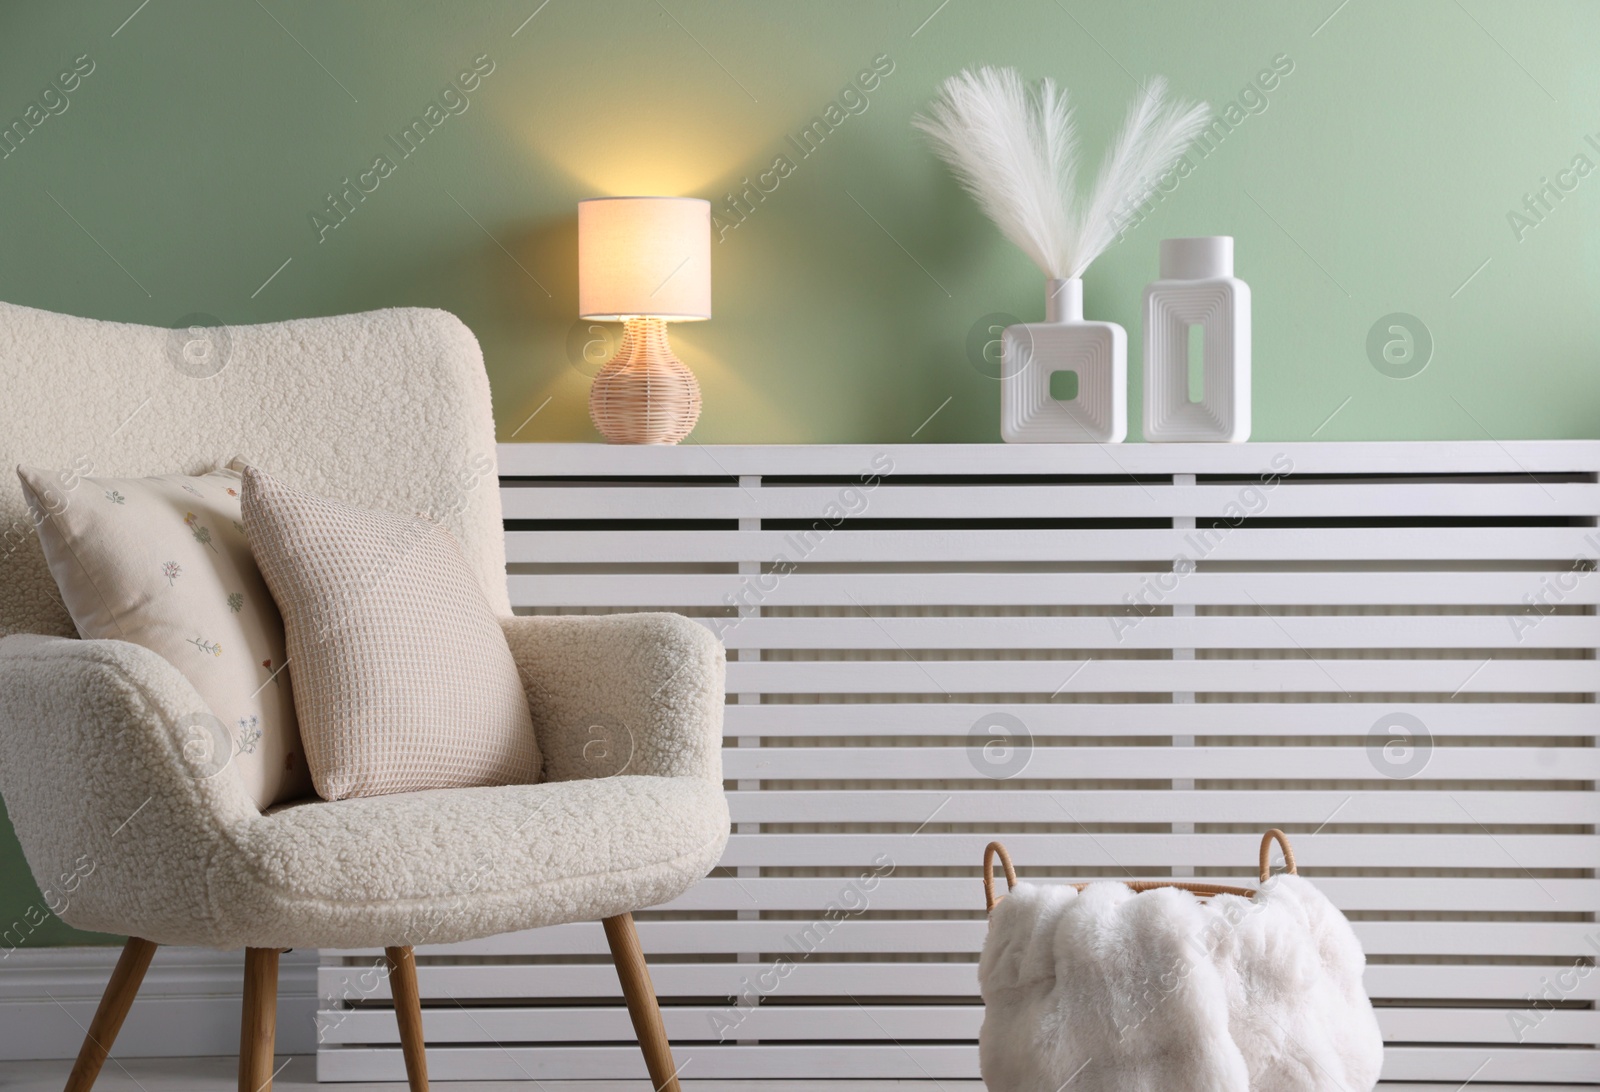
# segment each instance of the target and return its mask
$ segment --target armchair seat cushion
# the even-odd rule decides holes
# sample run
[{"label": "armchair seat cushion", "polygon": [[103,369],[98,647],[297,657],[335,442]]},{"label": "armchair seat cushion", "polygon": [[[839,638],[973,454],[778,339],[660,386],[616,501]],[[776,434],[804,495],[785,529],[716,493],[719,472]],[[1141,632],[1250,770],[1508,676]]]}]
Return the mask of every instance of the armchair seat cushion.
[{"label": "armchair seat cushion", "polygon": [[240,831],[236,851],[218,859],[214,890],[221,944],[293,947],[342,947],[442,943],[572,921],[589,921],[672,900],[706,874],[720,856],[728,834],[728,811],[720,784],[698,779],[624,775],[605,778],[533,785],[449,789],[281,806]]}]

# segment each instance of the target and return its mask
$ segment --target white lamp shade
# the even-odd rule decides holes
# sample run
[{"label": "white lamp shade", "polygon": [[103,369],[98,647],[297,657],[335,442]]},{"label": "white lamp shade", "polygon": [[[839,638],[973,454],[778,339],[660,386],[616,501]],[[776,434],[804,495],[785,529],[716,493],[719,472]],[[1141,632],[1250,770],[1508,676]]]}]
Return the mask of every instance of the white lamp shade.
[{"label": "white lamp shade", "polygon": [[618,320],[634,317],[654,317],[669,320],[698,320],[711,318],[710,231],[710,202],[701,199],[656,197],[593,198],[579,203],[579,314],[585,319]]}]

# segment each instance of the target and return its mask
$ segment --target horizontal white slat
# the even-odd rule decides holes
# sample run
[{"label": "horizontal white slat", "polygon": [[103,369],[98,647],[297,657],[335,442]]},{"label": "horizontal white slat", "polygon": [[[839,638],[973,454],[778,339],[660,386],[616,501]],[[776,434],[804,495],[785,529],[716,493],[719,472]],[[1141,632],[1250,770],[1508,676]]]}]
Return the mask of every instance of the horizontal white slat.
[{"label": "horizontal white slat", "polygon": [[[978,1076],[978,1054],[975,1044],[911,1044],[903,1045],[706,1045],[678,1057],[682,1078],[691,1089],[695,1080],[783,1077],[805,1072],[809,1088],[831,1079],[897,1079],[934,1082]],[[644,1065],[637,1046],[541,1047],[444,1047],[428,1052],[430,1075],[436,1080],[644,1079]],[[1469,1081],[1474,1070],[1497,1074],[1501,1080],[1577,1082],[1593,1088],[1595,1051],[1587,1049],[1553,1049],[1450,1047],[1393,1047],[1386,1050],[1383,1076],[1386,1082],[1445,1076],[1456,1082]],[[405,1081],[404,1063],[398,1048],[346,1048],[321,1052],[318,1059],[318,1081],[364,1080]],[[1485,1092],[1506,1086],[1484,1084]]]},{"label": "horizontal white slat", "polygon": [[586,443],[497,445],[499,474],[507,477],[616,476],[620,477],[782,475],[977,475],[986,474],[1109,475],[1231,474],[1258,477],[1264,473],[1425,475],[1430,474],[1491,474],[1527,482],[1529,473],[1593,473],[1600,469],[1600,442],[1583,440],[1439,441],[1259,442],[1235,445],[1207,443],[1090,445],[1084,444],[715,445],[635,446]]},{"label": "horizontal white slat", "polygon": [[[819,929],[813,921],[774,920],[642,921],[636,925],[647,957],[759,953],[796,954],[807,946],[830,955],[880,953],[977,953],[988,931],[985,920],[875,920],[848,918]],[[1582,922],[1403,921],[1395,922],[1358,921],[1351,925],[1368,955],[1469,957],[1483,955],[1558,957],[1596,956],[1600,941],[1595,924]],[[609,951],[600,923],[576,923],[452,944],[417,947],[418,958],[507,955],[607,955]],[[381,948],[343,951],[325,950],[326,958],[381,959]]]},{"label": "horizontal white slat", "polygon": [[[731,1027],[738,1030],[727,1039],[808,1040],[835,1038],[850,1040],[976,1040],[984,1009],[975,1005],[936,1005],[870,1006],[871,1021],[864,1018],[860,1007],[829,1005],[735,1007],[667,1005],[662,1010],[667,1033],[678,1053],[687,1055],[705,1041],[718,1042]],[[627,1012],[620,1006],[613,1008],[483,1008],[471,1013],[456,1009],[424,1009],[423,1022],[430,1053],[434,1043],[483,1042],[487,1036],[503,1043],[628,1041],[635,1035]],[[321,1018],[326,1042],[345,1044],[398,1044],[398,1030],[392,1010],[326,1012]]]},{"label": "horizontal white slat", "polygon": [[1026,692],[1052,694],[1127,692],[1376,693],[1591,693],[1600,690],[1600,661],[1589,659],[1513,660],[1475,659],[1204,659],[940,660],[903,655],[891,661],[833,660],[734,662],[727,664],[728,692],[852,694],[893,693],[993,693]]},{"label": "horizontal white slat", "polygon": [[[1567,1045],[1600,1046],[1600,1014],[1592,1011],[1543,1011],[1526,1008],[1438,1008],[1383,1007],[1377,1010],[1378,1023],[1386,1041],[1393,1043],[1431,1043],[1520,1044],[1541,1047]],[[1512,1023],[1513,1013],[1524,1020],[1538,1021],[1532,1027]],[[1599,1070],[1591,1075],[1600,1079]]]},{"label": "horizontal white slat", "polygon": [[1593,957],[1600,954],[1595,948],[1600,942],[1595,925],[1587,922],[1402,921],[1392,922],[1357,921],[1351,925],[1368,955],[1427,955],[1460,957],[1477,955]]},{"label": "horizontal white slat", "polygon": [[727,648],[834,650],[952,649],[965,650],[1004,649],[1118,650],[1191,648],[1196,649],[1288,649],[1579,648],[1600,646],[1600,616],[1553,616],[1527,626],[1509,616],[1476,615],[1400,616],[1224,616],[1132,618],[1128,616],[1074,617],[750,617],[730,626],[725,619],[699,619],[722,637]]},{"label": "horizontal white slat", "polygon": [[[692,1090],[695,1080],[805,1075],[811,1089],[826,1080],[872,1078],[946,1079],[979,1076],[976,1045],[880,1045],[811,1046],[785,1045],[736,1046],[729,1044],[674,1052],[681,1079]],[[638,1045],[619,1046],[527,1047],[443,1047],[427,1051],[430,1078],[436,1081],[545,1081],[556,1079],[616,1080],[647,1077]],[[399,1049],[342,1048],[318,1053],[318,1081],[405,1081],[405,1070]]]},{"label": "horizontal white slat", "polygon": [[[779,1078],[805,1072],[809,1088],[825,1087],[822,1081],[873,1079],[932,1082],[927,1087],[944,1087],[938,1082],[979,1076],[976,1045],[911,1045],[706,1045],[678,1059],[686,1086],[693,1089],[695,1080],[742,1078]],[[1502,1081],[1583,1082],[1579,1087],[1594,1088],[1595,1051],[1587,1049],[1458,1048],[1392,1047],[1385,1052],[1384,1081],[1405,1081],[1446,1075],[1457,1084],[1391,1086],[1433,1092],[1457,1092],[1474,1070],[1497,1074]],[[463,1080],[644,1079],[644,1070],[637,1046],[444,1048],[428,1051],[430,1075],[436,1080]],[[404,1082],[405,1072],[399,1048],[347,1048],[319,1053],[317,1073],[320,1081],[376,1080]],[[1509,1086],[1485,1083],[1483,1092],[1497,1092]]]},{"label": "horizontal white slat", "polygon": [[[886,964],[871,962],[799,962],[781,982],[783,998],[854,996],[865,1000],[880,997],[929,997],[976,998],[978,990],[976,961]],[[510,963],[461,966],[418,966],[419,987],[422,997],[490,1000],[544,996],[615,999],[620,991],[615,968],[608,963],[535,965]],[[1556,977],[1573,966],[1570,961],[1563,964],[1490,966],[1438,964],[1368,964],[1363,982],[1371,998],[1380,999],[1484,999],[1525,1004],[1526,995],[1541,988],[1540,977]],[[732,998],[747,991],[744,980],[765,967],[736,963],[683,963],[657,961],[650,970],[657,993],[663,997]],[[359,996],[368,1001],[390,999],[388,980],[377,981],[369,991],[355,992],[364,967],[322,967],[318,973],[320,997]],[[1566,996],[1575,1001],[1594,1001],[1600,993],[1599,975],[1591,975]]]},{"label": "horizontal white slat", "polygon": [[1550,1049],[1405,1046],[1386,1048],[1382,1078],[1394,1081],[1447,1078],[1472,1083],[1475,1074],[1502,1080],[1535,1080],[1543,1082],[1594,1082],[1600,1075],[1600,1058],[1593,1049]]},{"label": "horizontal white slat", "polygon": [[[1568,913],[1600,912],[1600,881],[1587,879],[1541,879],[1529,877],[1462,878],[1454,877],[1314,877],[1318,888],[1342,911],[1398,911]],[[853,877],[841,877],[704,879],[659,910],[784,910],[817,911],[836,898]],[[880,880],[870,895],[874,911],[981,909],[984,904],[976,868],[971,879],[892,877]],[[1214,882],[1242,886],[1255,885],[1256,872],[1242,868],[1228,876],[1207,877]],[[1600,987],[1600,974],[1591,977]],[[1502,867],[1497,862],[1484,867]]]},{"label": "horizontal white slat", "polygon": [[[1524,603],[1525,596],[1544,595],[1546,602],[1564,607],[1594,606],[1600,599],[1600,580],[1577,579],[1563,567],[1549,571],[1462,572],[1458,574],[1378,572],[1233,573],[1195,572],[1176,582],[1156,571],[1033,574],[965,572],[854,574],[795,573],[781,578],[727,574],[514,574],[507,579],[513,606],[533,610],[586,607],[632,610],[714,607],[833,607],[858,612],[881,606],[1003,607],[1072,605],[1109,607],[1100,625],[1138,617],[1138,624],[1121,630],[1130,634],[1159,617],[1151,608],[1190,605],[1247,607],[1391,604],[1412,606],[1471,605],[1505,608],[1496,618],[1507,634],[1506,645],[1527,643],[1550,619]],[[1552,582],[1559,578],[1566,585],[1556,598]],[[730,619],[722,628],[737,628]]]},{"label": "horizontal white slat", "polygon": [[[678,1051],[686,1054],[703,1042],[734,1039],[787,1040],[977,1041],[985,1011],[979,1005],[872,1005],[865,1011],[856,1005],[765,1005],[735,1009],[725,1006],[667,1006],[662,1009],[666,1031]],[[492,1041],[502,1043],[568,1043],[628,1041],[634,1034],[627,1011],[621,1007],[545,1008],[485,1007],[472,1011],[450,1008],[424,1008],[422,1026],[431,1051],[435,1044]],[[1600,1044],[1600,1013],[1576,1011],[1534,1012],[1524,1008],[1417,1008],[1377,1009],[1378,1024],[1387,1041],[1402,1042],[1517,1044],[1510,1014],[1539,1021],[1526,1031],[1524,1041],[1533,1046]],[[400,1037],[392,1010],[329,1011],[321,1015],[322,1041],[333,1044],[396,1045]]]},{"label": "horizontal white slat", "polygon": [[[1471,868],[1583,869],[1600,860],[1600,838],[1592,835],[1558,835],[1484,834],[1464,811],[1457,818],[1473,832],[1462,834],[1341,834],[1324,832],[1298,841],[1297,852],[1302,868]],[[733,834],[720,863],[724,866],[784,867],[867,866],[886,859],[897,867],[945,866],[962,863],[977,865],[993,835],[922,832],[902,834],[779,833],[775,834]],[[1173,866],[1240,867],[1255,859],[1261,836],[1250,834],[1128,834],[1104,833],[1007,834],[1002,839],[1018,866],[1116,866],[1138,871]]]},{"label": "horizontal white slat", "polygon": [[514,563],[574,564],[804,561],[811,563],[1057,562],[1067,558],[1081,562],[1171,561],[1179,557],[1216,562],[1263,561],[1483,561],[1522,560],[1567,561],[1594,556],[1593,529],[1562,527],[1508,528],[1249,528],[1208,532],[1159,529],[1099,530],[850,530],[847,526],[830,532],[810,532],[809,546],[796,531],[507,531],[507,561]]},{"label": "horizontal white slat", "polygon": [[[1148,606],[1223,605],[1257,608],[1280,605],[1328,605],[1501,606],[1520,616],[1530,611],[1524,597],[1544,594],[1546,604],[1573,607],[1600,604],[1600,579],[1571,573],[1571,558],[1527,571],[1194,572],[1174,582],[1170,573],[1171,556],[1139,566],[1145,570],[1080,573],[949,572],[793,573],[776,580],[772,575],[653,573],[608,573],[512,574],[507,581],[513,605],[528,608],[595,607],[636,608],[833,606],[858,611],[868,607],[938,605],[980,607],[1079,605],[1115,607],[1126,613],[1130,601]],[[1547,582],[1561,581],[1558,600]],[[1509,635],[1512,623],[1501,619]]]},{"label": "horizontal white slat", "polygon": [[[660,955],[700,955],[751,952],[795,952],[791,941],[814,924],[808,921],[776,920],[642,921],[635,923],[647,960]],[[819,949],[830,953],[911,952],[978,952],[988,925],[982,920],[880,920],[845,919],[836,923]],[[567,924],[453,944],[421,946],[415,949],[417,956],[481,956],[514,952],[527,955],[608,955],[609,949],[599,922]],[[327,958],[377,959],[382,957],[381,948],[323,951]]]},{"label": "horizontal white slat", "polygon": [[1390,483],[1328,484],[1289,481],[1265,490],[1233,484],[1181,486],[1124,482],[1092,485],[882,485],[842,496],[840,485],[681,486],[568,483],[513,483],[500,491],[506,520],[682,520],[867,518],[876,519],[993,519],[1049,517],[1079,519],[1222,518],[1236,521],[1252,516],[1275,518],[1582,516],[1600,513],[1600,486],[1587,483],[1539,484],[1525,479],[1505,484]]},{"label": "horizontal white slat", "polygon": [[[1011,774],[1012,779],[1297,779],[1382,780],[1395,770],[1363,746],[1331,747],[1076,747],[1034,746],[1024,767]],[[995,775],[998,766],[985,763],[977,747],[796,747],[724,748],[724,776],[729,779],[794,780],[869,779],[942,779],[967,781]],[[1600,778],[1600,748],[1434,747],[1422,769],[1410,774],[1413,780],[1494,779],[1498,780],[1583,781]]]},{"label": "horizontal white slat", "polygon": [[737,704],[726,707],[723,727],[728,737],[965,736],[981,718],[1002,714],[1022,720],[1034,736],[1134,736],[1213,735],[1233,737],[1367,735],[1380,720],[1401,713],[1420,719],[1434,737],[1511,735],[1600,736],[1600,707],[1588,702],[1513,702],[1475,703],[1456,700],[1430,703],[1308,702],[1095,703],[827,702],[796,704]]},{"label": "horizontal white slat", "polygon": [[978,824],[994,832],[1022,823],[1245,823],[1265,830],[1277,825],[1293,831],[1297,824],[1334,830],[1345,824],[1600,824],[1600,795],[1590,791],[1412,791],[1408,791],[1170,790],[1038,790],[998,785],[988,790],[735,790],[727,793],[733,823],[833,823]]}]

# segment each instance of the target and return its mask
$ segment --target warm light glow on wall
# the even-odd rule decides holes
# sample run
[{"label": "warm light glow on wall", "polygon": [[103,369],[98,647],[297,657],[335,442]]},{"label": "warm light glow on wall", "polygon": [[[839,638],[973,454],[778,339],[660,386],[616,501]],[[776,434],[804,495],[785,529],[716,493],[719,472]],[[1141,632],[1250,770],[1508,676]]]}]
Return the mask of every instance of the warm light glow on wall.
[{"label": "warm light glow on wall", "polygon": [[699,193],[757,162],[770,161],[763,138],[752,137],[747,144],[708,119],[687,119],[680,113],[667,114],[646,108],[630,110],[626,117],[607,117],[604,124],[554,125],[544,116],[520,116],[506,121],[531,158],[555,166],[579,183],[575,188],[591,194],[614,196],[642,193]]}]

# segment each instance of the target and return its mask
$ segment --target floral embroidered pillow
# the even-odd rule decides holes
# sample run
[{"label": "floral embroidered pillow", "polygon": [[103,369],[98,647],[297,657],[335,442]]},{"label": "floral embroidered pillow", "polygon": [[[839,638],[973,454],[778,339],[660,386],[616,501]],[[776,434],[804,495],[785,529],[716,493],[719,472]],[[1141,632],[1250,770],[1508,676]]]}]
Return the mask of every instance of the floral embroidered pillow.
[{"label": "floral embroidered pillow", "polygon": [[177,474],[143,478],[91,478],[40,468],[17,467],[48,564],[81,638],[127,640],[164,656],[188,678],[207,707],[175,727],[199,776],[211,776],[232,764],[255,803],[263,808],[313,792],[296,723],[286,663],[284,627],[246,540],[241,512],[242,477],[233,469],[194,477]]}]

